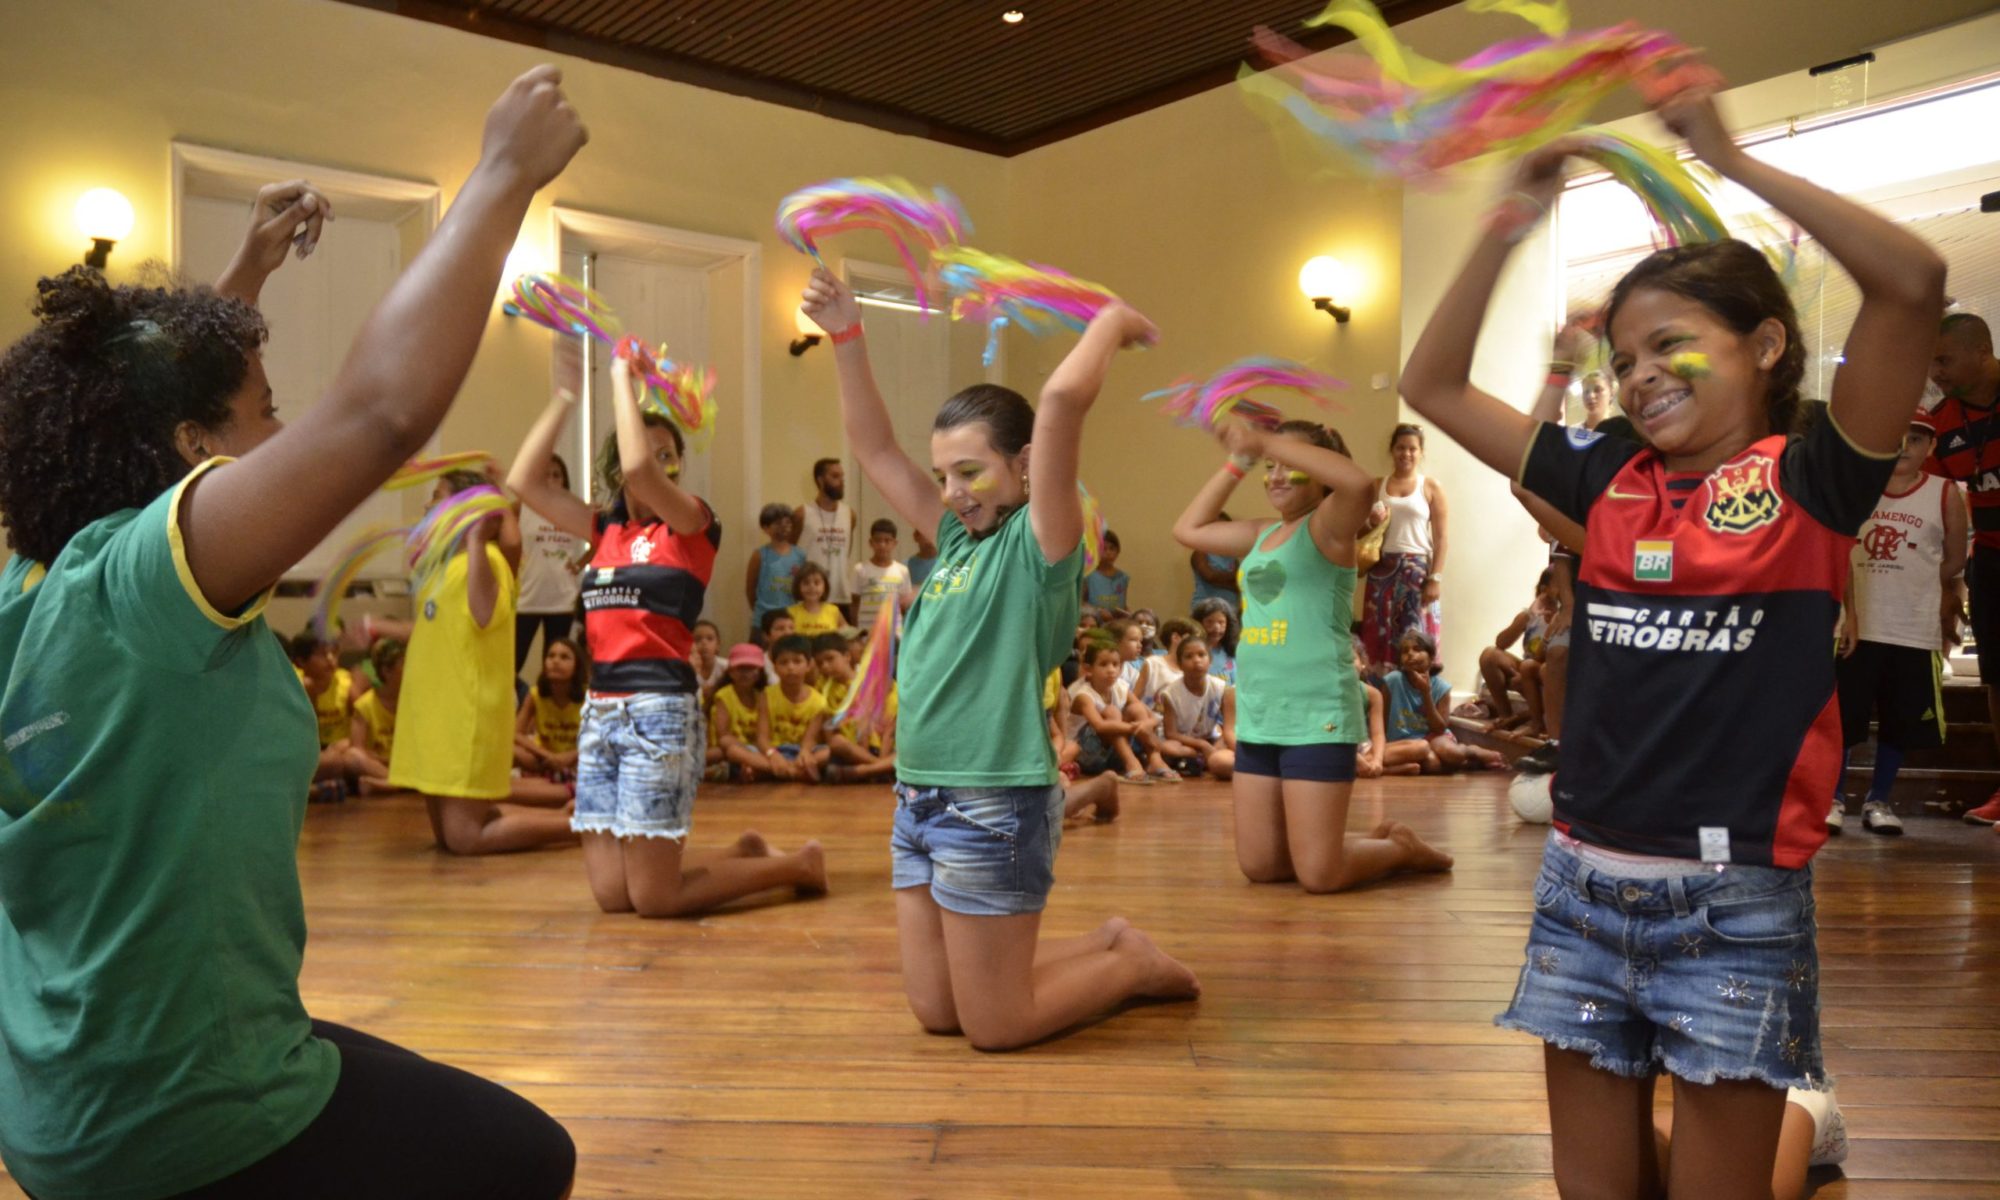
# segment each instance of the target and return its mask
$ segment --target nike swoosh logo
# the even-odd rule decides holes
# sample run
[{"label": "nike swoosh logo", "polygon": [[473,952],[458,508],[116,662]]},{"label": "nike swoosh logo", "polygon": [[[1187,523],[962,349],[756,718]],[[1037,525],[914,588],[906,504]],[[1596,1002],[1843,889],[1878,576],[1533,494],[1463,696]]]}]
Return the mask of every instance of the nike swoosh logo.
[{"label": "nike swoosh logo", "polygon": [[1613,485],[1607,489],[1606,495],[1611,499],[1632,500],[1648,500],[1652,498],[1650,495],[1644,494],[1625,493],[1621,492]]}]

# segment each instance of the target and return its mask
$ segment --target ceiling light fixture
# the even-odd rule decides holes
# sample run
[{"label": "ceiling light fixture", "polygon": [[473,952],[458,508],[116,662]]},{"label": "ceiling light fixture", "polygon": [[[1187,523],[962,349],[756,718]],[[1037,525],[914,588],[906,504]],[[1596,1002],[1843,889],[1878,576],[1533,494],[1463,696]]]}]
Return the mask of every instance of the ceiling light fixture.
[{"label": "ceiling light fixture", "polygon": [[1017,25],[1025,21],[1025,13],[1018,9],[1009,9],[1001,15],[1003,22],[1010,25]]}]

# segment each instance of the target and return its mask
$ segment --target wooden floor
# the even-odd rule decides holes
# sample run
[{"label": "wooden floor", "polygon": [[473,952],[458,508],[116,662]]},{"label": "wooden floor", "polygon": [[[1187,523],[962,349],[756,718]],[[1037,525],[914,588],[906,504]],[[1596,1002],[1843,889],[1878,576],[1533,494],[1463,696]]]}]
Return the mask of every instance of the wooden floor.
[{"label": "wooden floor", "polygon": [[[576,850],[462,861],[436,853],[413,801],[379,797],[310,811],[301,852],[311,934],[303,987],[311,1011],[505,1082],[561,1119],[581,1149],[576,1197],[1017,1199],[1021,1197],[1553,1197],[1538,1042],[1491,1026],[1516,981],[1542,830],[1519,825],[1506,808],[1503,777],[1359,784],[1351,825],[1397,816],[1458,854],[1458,870],[1331,898],[1243,882],[1232,859],[1227,791],[1213,783],[1132,790],[1115,825],[1072,827],[1062,847],[1046,930],[1081,933],[1114,912],[1129,915],[1195,968],[1207,989],[1199,1003],[1138,1008],[1039,1048],[997,1057],[919,1032],[900,995],[886,844],[891,806],[885,789],[705,788],[697,810],[696,846],[755,827],[784,847],[816,835],[827,845],[835,894],[819,901],[759,905],[683,923],[600,916],[591,906]],[[1854,1142],[1845,1177],[1825,1172],[1817,1196],[1946,1199],[2000,1194],[2000,836],[1961,824],[1917,818],[1903,840],[1873,838],[1855,828],[1818,858],[1825,1043]]]}]

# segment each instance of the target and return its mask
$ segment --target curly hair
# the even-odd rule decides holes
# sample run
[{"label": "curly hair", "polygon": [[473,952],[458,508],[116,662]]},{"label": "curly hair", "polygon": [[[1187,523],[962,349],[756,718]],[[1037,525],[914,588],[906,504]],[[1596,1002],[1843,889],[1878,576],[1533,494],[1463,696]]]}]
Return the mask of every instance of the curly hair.
[{"label": "curly hair", "polygon": [[230,399],[244,385],[250,359],[266,339],[266,325],[253,307],[204,287],[111,285],[95,270],[80,266],[39,281],[34,313],[40,324],[0,357],[0,518],[15,551],[37,562],[51,562],[78,531],[108,514],[149,504],[191,469],[176,446],[175,432],[184,422],[219,431],[231,421]]}]

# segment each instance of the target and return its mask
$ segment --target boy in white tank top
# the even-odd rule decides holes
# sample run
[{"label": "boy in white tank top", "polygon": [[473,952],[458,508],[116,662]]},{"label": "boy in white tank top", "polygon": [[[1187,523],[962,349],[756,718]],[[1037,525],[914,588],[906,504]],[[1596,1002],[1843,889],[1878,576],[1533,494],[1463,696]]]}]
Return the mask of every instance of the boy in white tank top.
[{"label": "boy in white tank top", "polygon": [[[1851,552],[1849,584],[1838,648],[1837,678],[1844,737],[1849,748],[1869,739],[1871,717],[1878,724],[1875,769],[1863,810],[1865,829],[1880,834],[1899,835],[1903,828],[1889,805],[1890,792],[1906,751],[1943,745],[1944,717],[1939,674],[1940,655],[1957,637],[1959,589],[1967,554],[1968,519],[1962,494],[1951,481],[1921,472],[1921,465],[1934,448],[1935,428],[1929,414],[1919,411],[1913,418],[1891,479]],[[1836,833],[1842,824],[1843,801],[1838,789],[1827,822]]]}]

